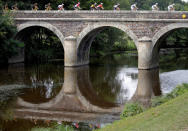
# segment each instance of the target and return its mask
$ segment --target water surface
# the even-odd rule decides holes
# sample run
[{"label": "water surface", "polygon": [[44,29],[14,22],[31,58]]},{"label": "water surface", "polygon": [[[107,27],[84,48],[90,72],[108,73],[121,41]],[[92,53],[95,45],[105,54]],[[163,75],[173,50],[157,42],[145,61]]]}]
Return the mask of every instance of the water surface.
[{"label": "water surface", "polygon": [[90,130],[94,128],[98,128],[119,119],[120,112],[121,112],[125,103],[131,100],[139,101],[148,106],[152,97],[167,93],[168,93],[179,84],[188,83],[188,60],[186,55],[182,54],[177,58],[174,56],[170,58],[166,55],[161,56],[160,63],[160,69],[146,70],[137,70],[137,56],[134,52],[124,53],[111,55],[97,59],[91,58],[91,66],[86,66],[74,68],[67,68],[60,64],[45,64],[26,67],[22,64],[14,65],[10,65],[8,68],[0,70],[1,75],[0,76],[0,129],[4,130],[13,131],[17,130],[22,131],[29,130],[34,127],[38,126],[47,127],[54,123],[63,123],[73,125],[79,125],[81,130]]}]

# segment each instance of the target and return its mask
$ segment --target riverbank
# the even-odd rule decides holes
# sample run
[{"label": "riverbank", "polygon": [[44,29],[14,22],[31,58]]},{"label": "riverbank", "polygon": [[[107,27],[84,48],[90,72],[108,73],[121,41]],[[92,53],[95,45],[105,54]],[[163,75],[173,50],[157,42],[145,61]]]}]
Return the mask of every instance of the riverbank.
[{"label": "riverbank", "polygon": [[119,121],[117,121],[110,125],[104,128],[99,130],[100,131],[180,131],[188,130],[188,93],[186,93],[161,105],[157,107],[153,108],[150,109],[138,115],[131,117],[125,118]]}]

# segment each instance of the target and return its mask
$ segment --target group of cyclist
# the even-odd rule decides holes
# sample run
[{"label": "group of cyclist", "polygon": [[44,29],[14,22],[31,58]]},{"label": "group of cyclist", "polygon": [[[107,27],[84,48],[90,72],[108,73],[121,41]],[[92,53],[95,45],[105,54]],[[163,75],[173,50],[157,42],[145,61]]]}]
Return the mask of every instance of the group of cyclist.
[{"label": "group of cyclist", "polygon": [[[11,6],[11,9],[14,10],[18,10],[17,4],[13,4],[15,5]],[[4,7],[4,10],[9,10],[8,4],[6,3]]]},{"label": "group of cyclist", "polygon": [[[32,6],[32,10],[33,10],[37,11],[39,8],[37,3],[34,3]],[[49,3],[45,5],[45,10],[52,10],[51,4]],[[11,5],[11,10],[19,10],[18,5],[17,7],[17,3],[15,4],[12,6]],[[4,10],[9,10],[8,4],[6,3],[4,7]]]},{"label": "group of cyclist", "polygon": [[[152,11],[158,11],[159,10],[158,3],[154,3],[156,4],[152,5]],[[175,6],[174,2],[173,4],[172,4],[167,7],[168,9],[168,11],[174,11],[175,9],[174,5]]]},{"label": "group of cyclist", "polygon": [[[95,3],[90,6],[90,10],[104,10],[103,3],[101,3],[97,5],[97,3]],[[157,11],[159,10],[158,3],[156,3],[151,7],[152,9],[152,11]],[[168,11],[174,11],[175,9],[175,5],[174,3],[168,6]],[[73,6],[74,10],[78,10],[82,9],[80,7],[80,2],[79,2]],[[137,11],[138,9],[136,2],[135,4],[132,4],[131,6],[131,10],[133,11]],[[35,2],[32,6],[32,10],[38,11],[36,10],[40,9],[38,8],[38,4],[36,3]],[[51,4],[49,3],[45,5],[45,10],[50,11],[48,10],[52,10]],[[118,3],[113,6],[114,10],[120,10],[120,4]],[[63,3],[60,5],[58,5],[58,9],[59,11],[63,11],[64,9],[64,5]],[[12,6],[11,9],[14,10],[18,10],[17,4],[16,4]],[[5,4],[4,9],[5,10],[9,10],[8,5],[9,4]]]},{"label": "group of cyclist", "polygon": [[[159,11],[158,3],[155,3],[155,4],[151,6],[153,12],[154,11]],[[175,4],[174,3],[172,4],[167,7],[168,9],[168,11],[175,11]],[[136,2],[135,4],[131,5],[131,10],[136,11],[138,10],[138,7],[136,6]]]}]

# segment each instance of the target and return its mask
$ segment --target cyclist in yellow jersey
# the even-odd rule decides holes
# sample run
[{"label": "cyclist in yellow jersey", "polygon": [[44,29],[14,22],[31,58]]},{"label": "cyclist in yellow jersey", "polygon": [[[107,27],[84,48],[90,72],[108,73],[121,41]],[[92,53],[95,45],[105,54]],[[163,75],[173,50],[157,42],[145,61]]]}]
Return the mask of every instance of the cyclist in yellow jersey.
[{"label": "cyclist in yellow jersey", "polygon": [[36,11],[40,8],[38,8],[38,4],[36,3],[35,2],[32,8],[32,10]]},{"label": "cyclist in yellow jersey", "polygon": [[4,7],[4,10],[7,11],[9,10],[7,2]]},{"label": "cyclist in yellow jersey", "polygon": [[96,10],[97,6],[96,8],[97,4],[98,3],[95,3],[90,6],[90,10]]},{"label": "cyclist in yellow jersey", "polygon": [[47,11],[52,10],[51,5],[50,3],[49,3],[45,5],[45,10]]}]

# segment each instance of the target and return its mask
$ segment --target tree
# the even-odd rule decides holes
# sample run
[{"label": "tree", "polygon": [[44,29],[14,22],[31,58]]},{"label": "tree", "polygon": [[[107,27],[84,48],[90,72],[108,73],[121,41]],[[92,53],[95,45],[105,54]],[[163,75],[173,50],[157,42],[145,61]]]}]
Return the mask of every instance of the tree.
[{"label": "tree", "polygon": [[3,65],[1,64],[6,64],[8,63],[8,59],[17,53],[17,47],[19,46],[19,42],[14,39],[14,37],[17,31],[15,26],[14,25],[12,20],[9,16],[5,15],[4,16],[1,12],[0,17],[0,64]]}]

